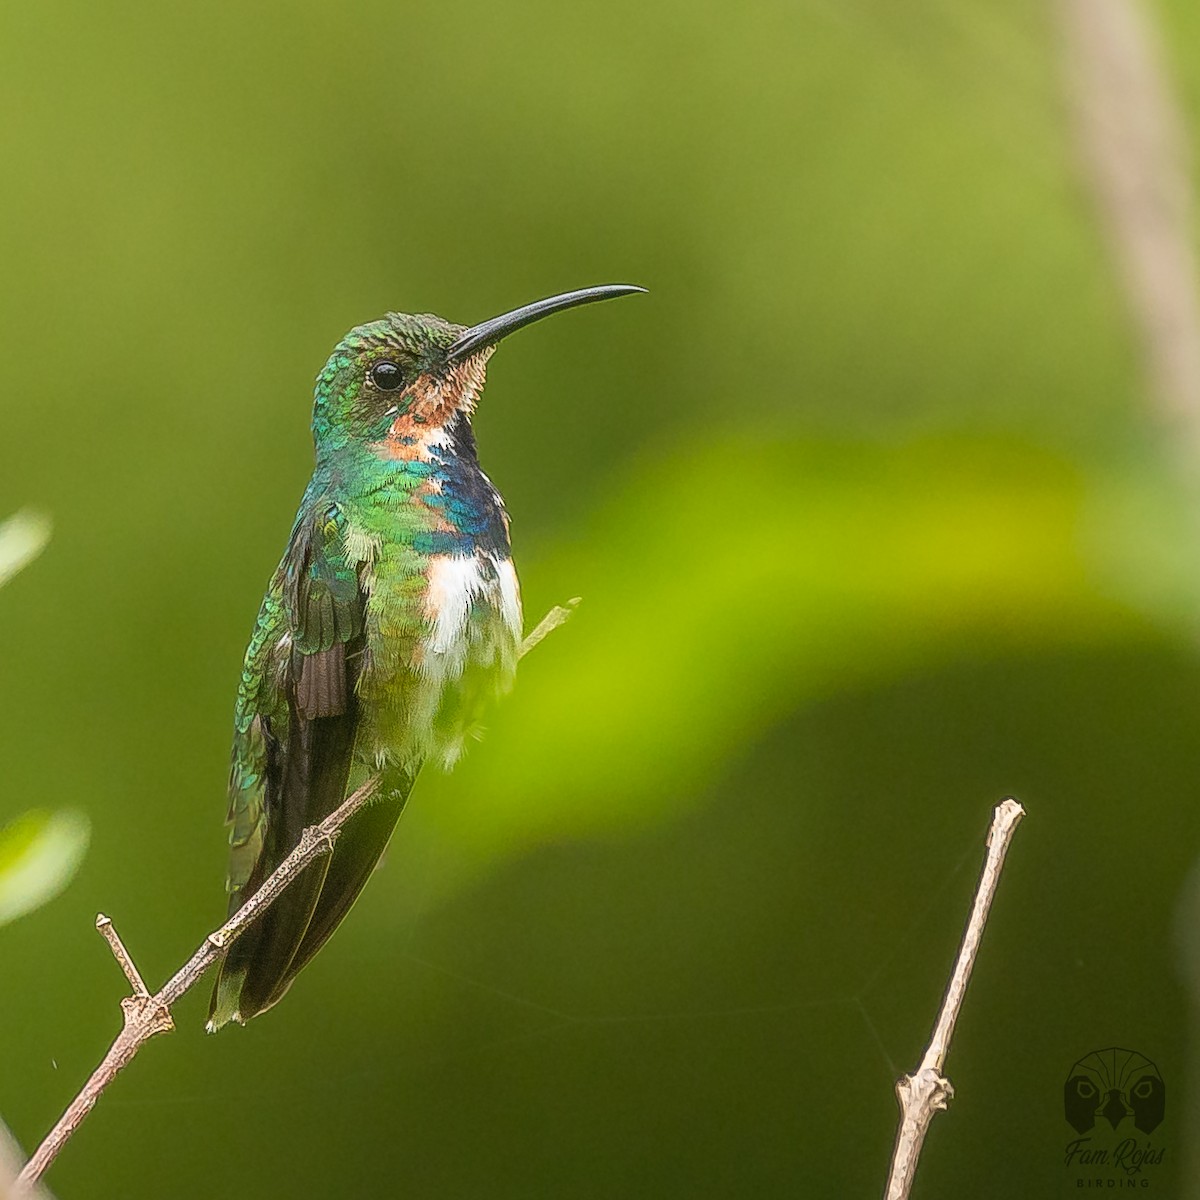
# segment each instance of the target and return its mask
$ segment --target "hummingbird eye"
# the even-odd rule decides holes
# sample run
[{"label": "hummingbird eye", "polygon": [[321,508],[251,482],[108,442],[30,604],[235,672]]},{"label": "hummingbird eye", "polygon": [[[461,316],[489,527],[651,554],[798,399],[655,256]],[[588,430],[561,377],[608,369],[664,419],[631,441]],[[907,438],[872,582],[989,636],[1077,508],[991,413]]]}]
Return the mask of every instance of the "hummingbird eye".
[{"label": "hummingbird eye", "polygon": [[388,361],[380,361],[373,365],[370,371],[371,378],[376,387],[383,391],[394,391],[401,387],[404,381],[402,371],[396,363]]}]

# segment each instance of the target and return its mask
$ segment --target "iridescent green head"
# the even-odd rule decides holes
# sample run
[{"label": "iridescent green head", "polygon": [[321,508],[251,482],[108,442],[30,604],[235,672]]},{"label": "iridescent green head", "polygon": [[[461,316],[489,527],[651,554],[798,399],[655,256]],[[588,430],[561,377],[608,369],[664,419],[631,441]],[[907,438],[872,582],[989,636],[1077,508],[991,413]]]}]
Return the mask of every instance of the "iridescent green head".
[{"label": "iridescent green head", "polygon": [[354,328],[337,346],[316,381],[313,430],[319,455],[353,445],[374,446],[401,435],[439,427],[461,412],[469,418],[484,384],[486,361],[501,338],[546,316],[583,304],[645,290],[632,285],[605,285],[565,293],[540,300],[469,328],[453,324],[433,315],[386,314],[385,318]]}]

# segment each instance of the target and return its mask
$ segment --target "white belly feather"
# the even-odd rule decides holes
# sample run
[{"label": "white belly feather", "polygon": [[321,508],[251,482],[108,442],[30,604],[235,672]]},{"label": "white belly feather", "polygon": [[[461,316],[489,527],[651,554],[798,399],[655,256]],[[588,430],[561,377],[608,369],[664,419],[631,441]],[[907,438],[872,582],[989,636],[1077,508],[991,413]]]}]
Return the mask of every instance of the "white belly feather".
[{"label": "white belly feather", "polygon": [[444,555],[431,558],[427,574],[426,615],[432,624],[432,635],[426,646],[426,657],[446,656],[447,665],[464,662],[469,645],[468,628],[473,606],[482,603],[494,610],[511,636],[519,641],[522,634],[522,616],[517,576],[511,560],[478,555]]},{"label": "white belly feather", "polygon": [[517,576],[511,560],[482,552],[432,556],[426,565],[423,611],[427,633],[394,658],[385,651],[399,635],[386,627],[388,613],[400,608],[390,597],[376,595],[375,555],[363,555],[359,576],[368,595],[368,665],[357,686],[364,703],[360,750],[379,767],[390,761],[414,768],[430,758],[449,768],[461,755],[468,739],[479,734],[481,718],[490,703],[511,687],[523,634],[523,620]]},{"label": "white belly feather", "polygon": [[418,654],[417,669],[420,680],[409,715],[411,744],[422,745],[425,752],[449,768],[461,756],[468,738],[479,734],[481,718],[489,702],[510,689],[522,640],[523,624],[517,576],[511,560],[482,554],[434,556],[428,567],[425,615],[431,630]]}]

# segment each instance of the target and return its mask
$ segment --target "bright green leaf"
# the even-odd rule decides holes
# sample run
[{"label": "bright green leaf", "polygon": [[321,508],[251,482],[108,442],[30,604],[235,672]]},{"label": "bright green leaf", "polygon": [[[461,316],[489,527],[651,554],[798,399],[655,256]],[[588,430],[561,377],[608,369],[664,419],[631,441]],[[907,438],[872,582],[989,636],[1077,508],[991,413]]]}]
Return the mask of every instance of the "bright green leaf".
[{"label": "bright green leaf", "polygon": [[49,539],[51,524],[48,518],[41,514],[27,511],[21,511],[0,524],[0,586],[40,553]]},{"label": "bright green leaf", "polygon": [[22,815],[0,831],[0,925],[12,920],[48,902],[67,885],[80,864],[90,838],[90,825],[85,815],[72,809],[51,814],[35,810]]}]

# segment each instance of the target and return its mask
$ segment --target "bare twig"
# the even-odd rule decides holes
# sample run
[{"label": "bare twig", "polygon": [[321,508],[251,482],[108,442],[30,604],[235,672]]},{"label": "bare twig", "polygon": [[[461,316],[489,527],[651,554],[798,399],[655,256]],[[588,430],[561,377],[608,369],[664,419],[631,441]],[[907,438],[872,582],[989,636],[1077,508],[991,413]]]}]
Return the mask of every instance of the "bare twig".
[{"label": "bare twig", "polygon": [[96,927],[108,943],[119,965],[133,988],[135,997],[148,998],[149,992],[135,964],[116,931],[111,919],[103,914],[97,914]]},{"label": "bare twig", "polygon": [[1004,800],[995,810],[987,842],[987,854],[970,919],[960,949],[958,957],[931,1040],[918,1070],[898,1081],[896,1086],[902,1112],[901,1122],[896,1141],[886,1195],[888,1200],[905,1200],[909,1195],[924,1140],[934,1114],[945,1109],[954,1093],[950,1082],[941,1073],[964,998],[989,912],[1012,836],[1025,811],[1015,799]]},{"label": "bare twig", "polygon": [[537,626],[524,638],[519,650],[519,656],[523,658],[547,636],[562,625],[569,619],[580,602],[580,598],[576,597],[567,601],[565,606],[556,606],[550,610]]},{"label": "bare twig", "polygon": [[258,916],[284,892],[315,858],[331,852],[338,834],[347,821],[371,799],[378,786],[378,779],[371,779],[344,801],[328,818],[304,831],[295,849],[231,919],[206,938],[189,960],[156,994],[152,996],[108,917],[97,917],[97,928],[106,939],[135,993],[121,1001],[125,1024],[98,1067],[21,1171],[17,1188],[37,1182],[122,1068],[132,1060],[144,1042],[153,1036],[174,1029],[170,1007],[191,988]]}]

